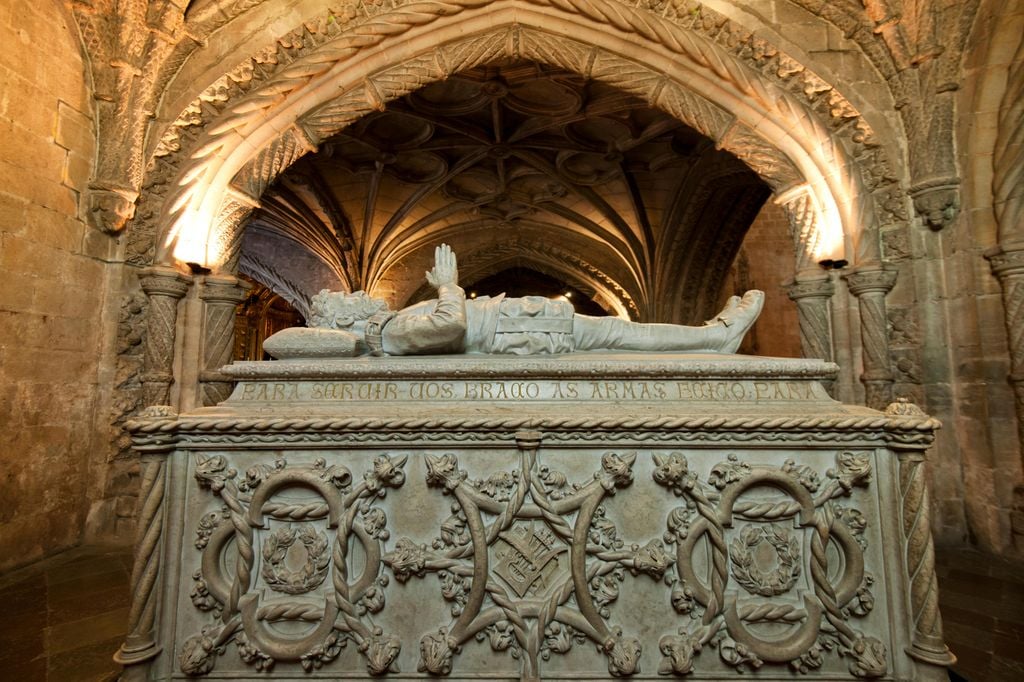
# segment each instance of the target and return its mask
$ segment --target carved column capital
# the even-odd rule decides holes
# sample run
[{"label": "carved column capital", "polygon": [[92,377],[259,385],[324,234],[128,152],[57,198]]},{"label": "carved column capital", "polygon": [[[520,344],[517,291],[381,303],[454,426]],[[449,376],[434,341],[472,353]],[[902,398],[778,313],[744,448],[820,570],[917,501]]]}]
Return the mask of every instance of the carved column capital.
[{"label": "carved column capital", "polygon": [[832,280],[827,274],[823,274],[821,277],[804,279],[798,278],[789,282],[786,286],[788,297],[795,302],[808,298],[820,298],[829,299],[835,294],[835,286]]},{"label": "carved column capital", "polygon": [[147,320],[147,333],[144,352],[144,370],[142,376],[144,406],[169,403],[170,387],[174,382],[173,369],[178,303],[186,294],[194,279],[170,266],[159,265],[142,269],[138,274],[139,283],[149,299],[150,305]]},{"label": "carved column capital", "polygon": [[[798,315],[802,356],[808,358],[819,358],[830,362],[834,358],[830,303],[836,287],[828,273],[821,272],[815,276],[806,279],[799,276],[785,285],[789,298],[796,303]],[[821,383],[831,395],[834,389],[834,381],[828,380]]]},{"label": "carved column capital", "polygon": [[234,347],[235,323],[235,312],[237,305],[245,299],[251,285],[235,276],[227,275],[206,275],[202,280],[198,298],[204,300],[202,364],[200,374],[201,397],[203,405],[214,405],[227,398],[234,383],[225,378],[218,370],[231,361]]},{"label": "carved column capital", "polygon": [[989,261],[992,271],[1001,280],[1008,277],[1024,275],[1024,242],[1010,245],[999,245],[985,252],[985,256]]},{"label": "carved column capital", "polygon": [[199,298],[210,303],[222,303],[236,305],[244,300],[252,285],[234,276],[228,275],[207,275],[202,278],[202,285],[199,291]]},{"label": "carved column capital", "polygon": [[138,279],[143,290],[151,299],[155,296],[164,296],[179,300],[184,297],[192,283],[193,278],[170,266],[158,265],[145,268],[139,271]]},{"label": "carved column capital", "polygon": [[897,272],[880,265],[868,265],[851,270],[843,275],[852,293],[859,298],[866,294],[877,293],[884,296],[894,287],[897,277]]}]

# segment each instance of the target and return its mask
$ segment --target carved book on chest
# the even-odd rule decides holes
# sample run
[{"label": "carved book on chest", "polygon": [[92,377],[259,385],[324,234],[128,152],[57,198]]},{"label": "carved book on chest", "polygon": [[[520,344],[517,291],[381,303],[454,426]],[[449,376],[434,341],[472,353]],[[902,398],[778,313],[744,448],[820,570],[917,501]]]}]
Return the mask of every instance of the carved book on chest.
[{"label": "carved book on chest", "polygon": [[130,637],[118,654],[129,679],[366,678],[541,679],[665,678],[728,679],[753,672],[758,679],[943,679],[951,657],[942,640],[928,516],[925,458],[938,424],[909,403],[894,403],[885,413],[833,401],[823,387],[836,368],[821,361],[680,355],[584,354],[546,357],[414,357],[245,363],[224,368],[238,383],[227,402],[183,415],[151,407],[128,426],[144,466]]}]

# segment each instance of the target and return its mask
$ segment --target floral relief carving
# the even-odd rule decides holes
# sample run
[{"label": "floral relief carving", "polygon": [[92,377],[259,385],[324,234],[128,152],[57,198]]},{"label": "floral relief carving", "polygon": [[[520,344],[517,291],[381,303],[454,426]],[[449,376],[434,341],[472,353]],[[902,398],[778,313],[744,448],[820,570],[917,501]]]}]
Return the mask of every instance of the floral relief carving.
[{"label": "floral relief carving", "polygon": [[[234,641],[242,661],[260,671],[269,671],[278,661],[298,662],[307,672],[331,663],[352,640],[364,658],[369,674],[378,676],[397,669],[395,663],[400,647],[399,639],[374,624],[370,616],[383,610],[388,577],[380,573],[383,542],[388,539],[386,514],[373,503],[404,483],[404,457],[396,458],[386,454],[375,457],[372,467],[357,484],[347,468],[318,459],[311,465],[290,465],[284,460],[254,465],[240,475],[223,455],[195,456],[194,476],[199,485],[220,499],[226,509],[201,516],[195,546],[202,551],[201,567],[193,573],[192,602],[198,610],[212,613],[217,620],[186,640],[177,661],[182,672],[193,677],[210,673],[229,642]],[[348,554],[351,541],[361,545],[366,564],[360,575],[351,578]],[[301,635],[286,634],[267,624],[285,621],[313,622],[316,626]],[[314,494],[299,500],[278,493],[295,485]],[[253,572],[257,555],[261,557],[259,579]],[[232,561],[224,562],[224,554],[231,554]],[[234,564],[233,575],[224,567]]]},{"label": "floral relief carving", "polygon": [[635,453],[605,452],[599,469],[589,481],[571,482],[564,474],[539,461],[540,434],[522,432],[517,436],[519,469],[494,473],[480,480],[470,478],[454,454],[425,455],[428,484],[453,497],[451,512],[429,548],[404,537],[382,558],[400,582],[436,572],[454,620],[421,637],[419,671],[448,676],[456,665],[455,657],[470,638],[489,643],[494,652],[506,652],[520,663],[524,680],[540,677],[542,663],[590,640],[606,658],[609,673],[618,677],[639,671],[640,641],[607,622],[626,571],[660,579],[672,564],[660,541],[627,545],[601,504],[604,498],[631,484]]},{"label": "floral relief carving", "polygon": [[[738,671],[783,663],[801,673],[822,667],[824,652],[834,651],[847,659],[850,675],[863,678],[881,677],[888,669],[885,644],[853,628],[849,620],[869,614],[874,604],[871,577],[864,572],[864,515],[854,508],[842,508],[834,501],[870,484],[872,469],[869,455],[845,450],[836,455],[836,466],[822,474],[788,460],[781,468],[743,463],[735,455],[713,468],[706,483],[690,470],[687,458],[678,452],[654,455],[654,480],[688,502],[668,514],[665,541],[676,548],[676,574],[665,578],[671,585],[671,603],[677,612],[688,617],[689,623],[660,640],[661,674],[690,675],[705,647],[717,648],[721,660]],[[708,551],[706,560],[695,558],[695,548],[706,540]],[[838,551],[840,572],[835,576],[830,552]],[[744,591],[729,590],[730,578]],[[765,498],[764,489],[774,489],[778,493]]]}]

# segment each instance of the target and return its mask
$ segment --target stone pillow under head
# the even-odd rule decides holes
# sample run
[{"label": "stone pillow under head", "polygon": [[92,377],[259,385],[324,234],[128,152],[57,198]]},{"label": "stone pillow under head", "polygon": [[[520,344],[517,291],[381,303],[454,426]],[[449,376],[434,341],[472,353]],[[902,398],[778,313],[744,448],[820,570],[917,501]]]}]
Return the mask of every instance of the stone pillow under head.
[{"label": "stone pillow under head", "polygon": [[288,359],[352,357],[356,355],[359,339],[357,335],[346,331],[318,328],[293,327],[277,332],[266,339],[263,344],[263,349],[274,358],[282,360]]}]

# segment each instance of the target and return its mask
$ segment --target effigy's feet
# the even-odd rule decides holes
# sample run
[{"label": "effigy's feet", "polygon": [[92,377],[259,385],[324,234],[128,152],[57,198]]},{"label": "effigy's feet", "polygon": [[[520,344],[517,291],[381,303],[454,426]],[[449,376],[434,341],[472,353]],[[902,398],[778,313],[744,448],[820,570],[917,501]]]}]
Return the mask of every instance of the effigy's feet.
[{"label": "effigy's feet", "polygon": [[731,325],[730,315],[738,306],[742,300],[740,296],[733,295],[729,297],[724,308],[715,317],[705,321],[704,326],[713,326],[723,324],[727,327]]},{"label": "effigy's feet", "polygon": [[725,340],[719,352],[728,353],[735,353],[739,347],[744,337],[757,319],[763,307],[764,301],[764,293],[759,290],[748,290],[734,306],[732,299],[723,311],[719,314],[717,321],[725,327],[727,331]]}]

